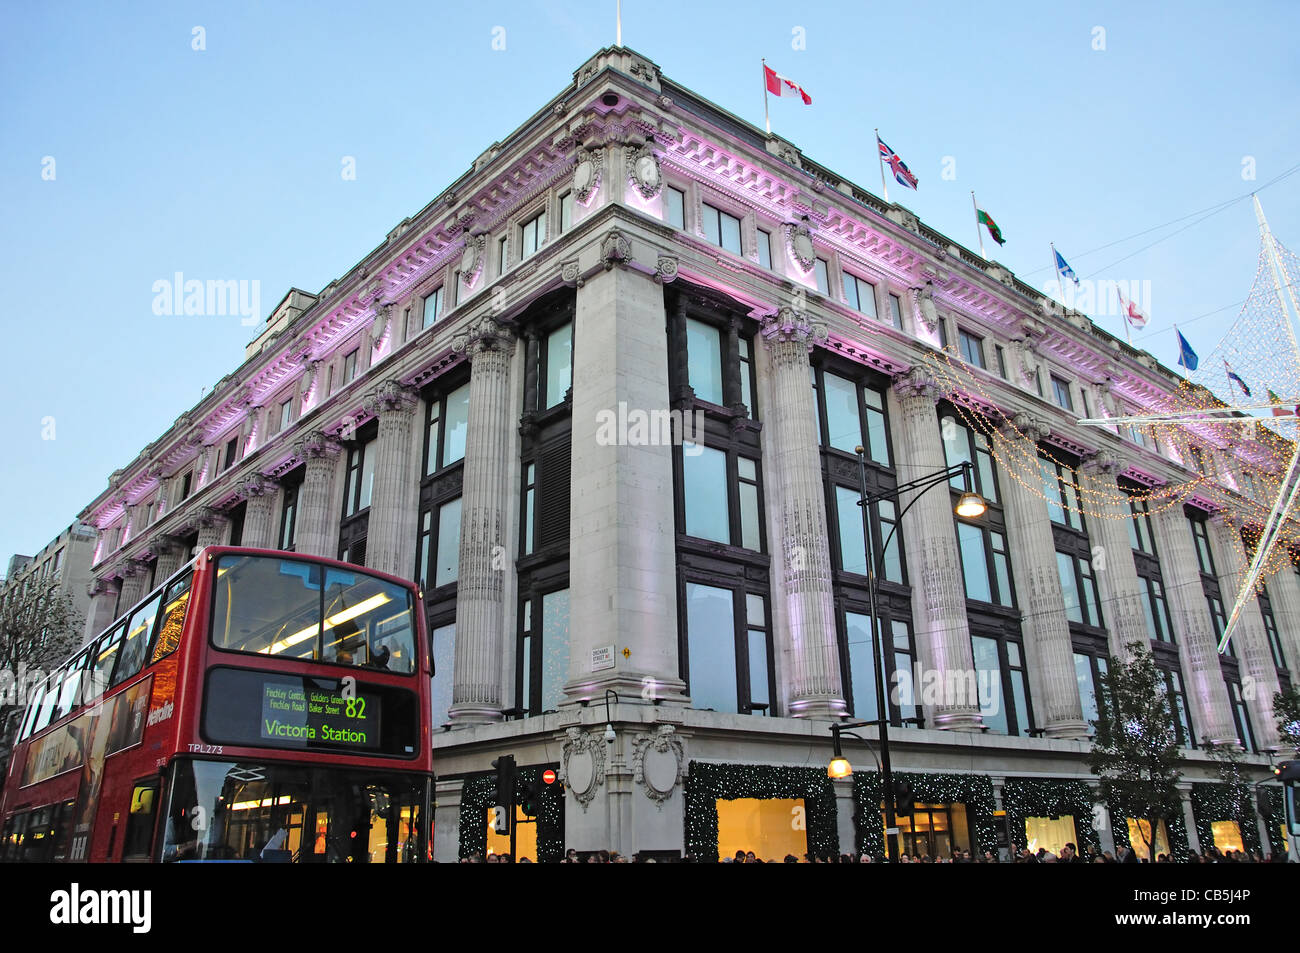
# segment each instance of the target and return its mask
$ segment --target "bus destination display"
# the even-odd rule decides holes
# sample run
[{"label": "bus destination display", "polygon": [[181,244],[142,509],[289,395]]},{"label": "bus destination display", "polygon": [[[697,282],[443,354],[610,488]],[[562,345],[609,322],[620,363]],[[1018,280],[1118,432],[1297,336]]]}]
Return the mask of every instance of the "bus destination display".
[{"label": "bus destination display", "polygon": [[379,721],[381,702],[377,696],[356,692],[349,694],[340,689],[318,688],[319,680],[303,680],[298,684],[276,679],[266,681],[263,686],[261,730],[262,739],[278,745],[372,749],[379,747]]}]

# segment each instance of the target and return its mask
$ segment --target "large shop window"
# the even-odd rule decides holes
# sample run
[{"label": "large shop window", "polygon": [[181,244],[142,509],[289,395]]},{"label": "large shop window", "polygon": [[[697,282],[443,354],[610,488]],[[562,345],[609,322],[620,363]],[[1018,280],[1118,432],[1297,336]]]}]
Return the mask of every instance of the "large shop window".
[{"label": "large shop window", "polygon": [[766,710],[772,696],[770,634],[764,597],[756,594],[689,582],[685,586],[686,609],[685,628],[688,690],[694,708],[736,713]]},{"label": "large shop window", "polygon": [[[956,850],[969,851],[972,847],[970,827],[966,805],[962,803],[916,803],[911,815],[897,817],[901,853],[915,857],[946,858],[952,856]],[[881,813],[883,832],[885,819],[883,809]]]},{"label": "large shop window", "polygon": [[1066,844],[1079,844],[1074,816],[1069,814],[1056,817],[1025,817],[1025,845],[1032,854],[1042,848],[1059,857]]},{"label": "large shop window", "polygon": [[806,825],[794,823],[793,819],[806,816],[804,798],[738,798],[716,801],[718,820],[718,859],[734,856],[737,851],[754,852],[757,858],[769,862],[779,862],[789,854],[801,859],[808,851]]}]

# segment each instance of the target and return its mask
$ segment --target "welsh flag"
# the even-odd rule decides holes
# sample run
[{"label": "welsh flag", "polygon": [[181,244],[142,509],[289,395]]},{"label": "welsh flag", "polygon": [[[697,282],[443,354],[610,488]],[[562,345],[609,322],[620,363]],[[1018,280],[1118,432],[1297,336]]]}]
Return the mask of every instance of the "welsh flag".
[{"label": "welsh flag", "polygon": [[765,77],[767,90],[775,96],[791,96],[798,95],[806,105],[810,105],[812,101],[810,95],[805,92],[803,88],[792,80],[779,74],[764,64]]},{"label": "welsh flag", "polygon": [[993,240],[1000,245],[1006,244],[999,228],[992,218],[983,210],[977,208],[977,222],[985,226]]}]

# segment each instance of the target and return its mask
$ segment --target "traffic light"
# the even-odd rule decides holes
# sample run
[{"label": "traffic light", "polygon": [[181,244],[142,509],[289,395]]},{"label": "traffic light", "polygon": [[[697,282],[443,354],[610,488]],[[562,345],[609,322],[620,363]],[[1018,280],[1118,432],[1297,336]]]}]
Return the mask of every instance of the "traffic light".
[{"label": "traffic light", "polygon": [[495,794],[493,804],[494,809],[493,827],[496,832],[502,834],[509,833],[514,814],[516,773],[516,763],[513,755],[503,755],[491,763],[496,772]]},{"label": "traffic light", "polygon": [[1300,760],[1290,760],[1280,762],[1274,769],[1274,773],[1277,779],[1285,783],[1291,783],[1300,781]]},{"label": "traffic light", "polygon": [[904,780],[894,780],[895,817],[913,815],[915,797],[911,782]]},{"label": "traffic light", "polygon": [[519,806],[523,815],[530,818],[535,817],[539,813],[541,797],[541,782],[535,778],[521,780]]}]

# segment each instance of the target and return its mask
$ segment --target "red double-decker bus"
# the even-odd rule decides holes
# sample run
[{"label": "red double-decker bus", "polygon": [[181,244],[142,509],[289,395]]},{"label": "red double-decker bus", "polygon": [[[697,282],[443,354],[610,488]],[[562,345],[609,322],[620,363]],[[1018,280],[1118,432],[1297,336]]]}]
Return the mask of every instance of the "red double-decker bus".
[{"label": "red double-decker bus", "polygon": [[0,802],[3,861],[110,861],[405,862],[428,860],[431,840],[430,660],[420,592],[408,581],[332,560],[264,550],[210,546],[58,669],[28,699]]}]

